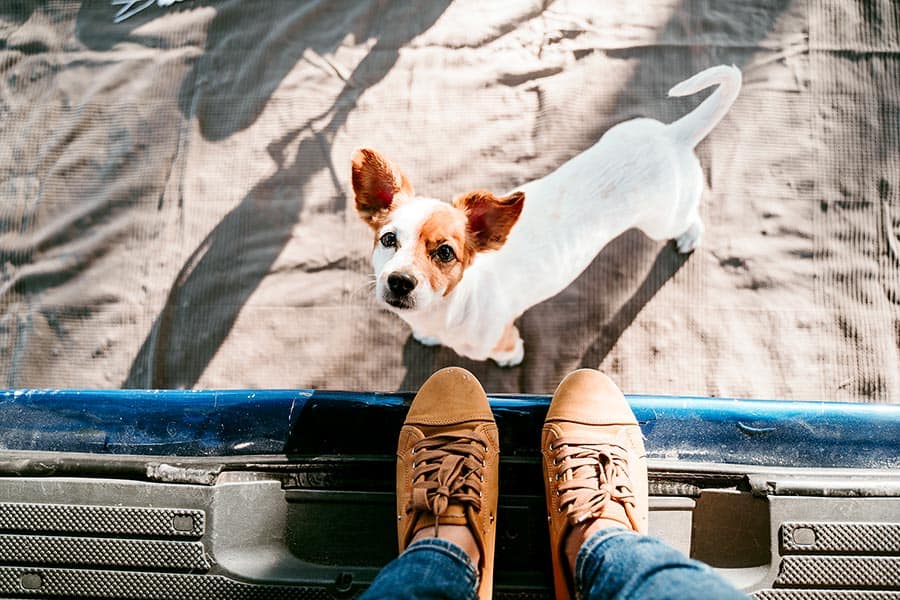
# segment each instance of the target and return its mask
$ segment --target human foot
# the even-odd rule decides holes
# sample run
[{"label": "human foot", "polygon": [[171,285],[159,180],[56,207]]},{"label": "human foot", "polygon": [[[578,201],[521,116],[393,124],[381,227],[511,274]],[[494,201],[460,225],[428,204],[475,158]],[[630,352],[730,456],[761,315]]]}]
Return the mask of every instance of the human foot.
[{"label": "human foot", "polygon": [[499,440],[496,425],[485,392],[473,375],[464,369],[451,367],[434,373],[423,385],[412,402],[399,438],[397,456],[397,506],[398,534],[401,552],[414,541],[430,537],[439,537],[455,543],[470,555],[479,572],[479,598],[489,600],[492,591],[498,488]]},{"label": "human foot", "polygon": [[608,527],[619,527],[647,533],[648,501],[646,459],[640,428],[624,396],[610,379],[598,371],[583,369],[570,374],[559,384],[549,408],[542,434],[542,451],[556,598],[574,597],[573,573],[577,554],[583,543],[595,532]]}]

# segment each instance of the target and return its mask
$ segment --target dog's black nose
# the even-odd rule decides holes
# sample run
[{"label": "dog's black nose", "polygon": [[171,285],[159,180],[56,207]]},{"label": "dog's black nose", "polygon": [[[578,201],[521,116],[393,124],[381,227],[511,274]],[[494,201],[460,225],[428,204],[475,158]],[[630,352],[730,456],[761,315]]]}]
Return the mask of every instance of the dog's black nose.
[{"label": "dog's black nose", "polygon": [[388,276],[387,282],[389,290],[398,297],[403,297],[407,295],[415,288],[417,281],[415,277],[409,274],[395,272]]}]

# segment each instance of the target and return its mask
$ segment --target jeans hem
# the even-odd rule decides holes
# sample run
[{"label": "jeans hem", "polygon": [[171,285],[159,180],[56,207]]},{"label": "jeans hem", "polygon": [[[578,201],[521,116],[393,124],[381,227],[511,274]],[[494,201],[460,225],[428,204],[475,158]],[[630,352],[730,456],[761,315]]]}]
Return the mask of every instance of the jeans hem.
[{"label": "jeans hem", "polygon": [[577,597],[581,597],[581,582],[583,579],[583,574],[589,560],[596,548],[606,543],[612,538],[622,535],[638,535],[637,533],[624,527],[617,527],[613,526],[596,532],[583,544],[576,555],[575,576],[575,587]]},{"label": "jeans hem", "polygon": [[404,553],[411,553],[419,551],[435,551],[446,555],[458,562],[465,568],[467,576],[475,593],[472,597],[477,597],[477,587],[479,583],[479,573],[470,556],[459,546],[449,541],[439,538],[425,538],[409,545],[404,551]]}]

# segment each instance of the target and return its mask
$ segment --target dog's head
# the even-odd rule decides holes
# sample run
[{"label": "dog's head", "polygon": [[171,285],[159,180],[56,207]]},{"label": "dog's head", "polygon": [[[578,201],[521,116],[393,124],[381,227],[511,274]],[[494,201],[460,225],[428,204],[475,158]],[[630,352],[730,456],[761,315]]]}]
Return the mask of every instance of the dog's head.
[{"label": "dog's head", "polygon": [[399,311],[424,310],[436,300],[452,292],[478,253],[499,249],[505,242],[523,207],[525,195],[520,191],[501,198],[481,189],[458,196],[451,204],[416,196],[406,176],[385,157],[370,149],[358,149],[352,155],[352,182],[357,213],[374,231],[373,263],[376,277],[376,294],[378,299]]}]

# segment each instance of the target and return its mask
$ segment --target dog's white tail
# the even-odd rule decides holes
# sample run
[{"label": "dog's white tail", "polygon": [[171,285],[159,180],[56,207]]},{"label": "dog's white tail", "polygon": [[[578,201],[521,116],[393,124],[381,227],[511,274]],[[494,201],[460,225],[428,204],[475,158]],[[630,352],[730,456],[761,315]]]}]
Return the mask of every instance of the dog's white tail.
[{"label": "dog's white tail", "polygon": [[713,85],[720,86],[694,110],[678,120],[669,125],[669,131],[679,141],[693,147],[706,137],[727,113],[739,94],[742,78],[740,70],[735,66],[720,65],[707,69],[676,85],[669,90],[668,96],[685,96],[693,94]]}]

